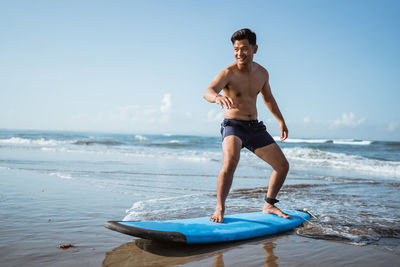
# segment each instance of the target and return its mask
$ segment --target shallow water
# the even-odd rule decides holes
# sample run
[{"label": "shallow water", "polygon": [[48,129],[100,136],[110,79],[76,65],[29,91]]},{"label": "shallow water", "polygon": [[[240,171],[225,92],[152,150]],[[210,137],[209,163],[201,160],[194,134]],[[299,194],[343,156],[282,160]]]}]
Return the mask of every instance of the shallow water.
[{"label": "shallow water", "polygon": [[270,236],[261,238],[230,243],[185,246],[140,239],[122,245],[107,253],[102,266],[213,266],[217,267],[230,266],[264,266],[268,267],[285,266],[377,266],[396,266],[400,257],[392,254],[382,252],[371,246],[367,247],[359,247],[346,245],[336,242],[329,242],[320,240],[301,238],[291,233],[286,233],[276,236]]},{"label": "shallow water", "polygon": [[[2,239],[17,244],[19,240],[29,240],[30,234],[39,236],[44,227],[57,225],[54,231],[70,231],[71,223],[82,232],[91,231],[77,226],[86,220],[101,226],[106,220],[158,220],[207,216],[213,211],[216,201],[216,179],[222,160],[219,137],[156,135],[136,135],[22,131],[0,131],[0,213],[2,226],[13,226],[1,231]],[[368,140],[290,139],[285,143],[278,142],[291,164],[291,169],[286,182],[279,195],[279,207],[291,209],[307,209],[316,217],[297,230],[298,234],[313,238],[333,240],[359,245],[374,244],[399,254],[400,241],[400,143]],[[249,152],[243,150],[230,195],[227,201],[227,213],[258,211],[262,208],[271,168]],[[27,217],[37,227],[38,232],[25,230]],[[77,194],[82,197],[86,192],[93,192],[82,199],[76,199]]]}]

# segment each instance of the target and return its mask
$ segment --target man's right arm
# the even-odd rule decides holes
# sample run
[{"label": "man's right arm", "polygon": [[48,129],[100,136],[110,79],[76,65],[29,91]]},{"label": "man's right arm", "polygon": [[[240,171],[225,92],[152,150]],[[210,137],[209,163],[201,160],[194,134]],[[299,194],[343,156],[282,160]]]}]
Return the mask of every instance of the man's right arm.
[{"label": "man's right arm", "polygon": [[229,70],[225,69],[217,75],[206,90],[203,96],[207,101],[211,103],[215,103],[219,104],[222,109],[225,105],[228,109],[234,107],[234,105],[232,99],[226,96],[221,95],[219,94],[224,87],[228,84],[228,71]]}]

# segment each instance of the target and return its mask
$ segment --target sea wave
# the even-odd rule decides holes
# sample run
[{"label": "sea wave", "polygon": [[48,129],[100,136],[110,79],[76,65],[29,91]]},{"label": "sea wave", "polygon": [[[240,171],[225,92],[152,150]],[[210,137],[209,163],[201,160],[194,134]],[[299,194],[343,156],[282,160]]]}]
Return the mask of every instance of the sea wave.
[{"label": "sea wave", "polygon": [[[214,201],[210,201],[210,199],[214,200],[213,194],[208,193],[204,193],[194,194],[187,194],[174,197],[170,197],[149,199],[134,202],[130,208],[126,210],[126,216],[121,220],[124,221],[153,220],[165,220],[183,218],[194,217],[198,216],[200,209],[208,212],[214,208]],[[170,206],[172,202],[174,205]]]},{"label": "sea wave", "polygon": [[[76,149],[72,147],[41,147],[40,150],[43,151],[53,152],[72,153],[99,155],[110,155],[131,157],[152,158],[158,158],[173,159],[195,161],[219,161],[221,158],[221,153],[217,152],[204,151],[202,152],[192,150],[188,150],[170,151],[166,149],[161,150],[161,149],[149,147],[132,149],[132,147],[124,146],[117,150],[110,149],[108,150],[92,148],[94,149]],[[172,146],[177,144],[169,144]]]},{"label": "sea wave", "polygon": [[54,176],[58,177],[62,179],[67,179],[69,180],[74,178],[71,175],[63,173],[58,172],[54,172],[49,174],[50,176]]},{"label": "sea wave", "polygon": [[141,135],[136,135],[135,138],[136,141],[143,142],[147,140],[147,138]]},{"label": "sea wave", "polygon": [[[192,136],[175,136],[171,138],[164,135],[145,136],[139,135],[95,135],[91,137],[83,135],[65,135],[47,134],[47,138],[35,135],[30,138],[24,136],[0,137],[0,148],[8,149],[12,148],[47,151],[63,153],[71,153],[124,156],[129,157],[140,157],[174,159],[182,160],[218,162],[222,161],[222,154],[220,148],[220,138]],[[289,160],[292,170],[298,169],[305,170],[311,168],[322,171],[326,169],[343,170],[353,173],[372,174],[378,176],[389,176],[396,178],[400,178],[400,159],[391,155],[396,155],[399,142],[390,142],[347,139],[312,139],[294,138],[286,140],[287,144],[282,144],[282,149]],[[254,154],[243,150],[241,160],[247,166],[257,166],[265,163],[256,160]],[[346,145],[360,145],[356,149]],[[296,143],[307,143],[305,145]]]},{"label": "sea wave", "polygon": [[84,140],[81,140],[73,142],[73,144],[78,145],[98,145],[96,144],[103,145],[122,145],[123,143],[116,141],[98,141]]},{"label": "sea wave", "polygon": [[[332,152],[311,148],[292,147],[294,148],[282,148],[283,152],[290,162],[292,170],[299,169],[311,169],[320,170],[325,169],[342,170],[352,172],[358,172],[383,176],[400,177],[400,162],[367,158],[362,156],[346,154],[347,153]],[[63,147],[44,147],[40,150],[47,151],[55,151],[67,153],[84,153],[104,155],[114,155],[130,157],[174,159],[188,161],[214,161],[218,162],[222,161],[222,156],[220,152],[214,151],[178,150],[173,150],[166,148],[145,147],[132,149],[132,147],[127,146],[121,147],[117,150],[112,149],[108,150],[98,149],[74,149]],[[257,160],[253,153],[249,152],[242,152],[241,162],[248,166],[257,166],[265,163]]]},{"label": "sea wave", "polygon": [[396,177],[400,177],[400,162],[396,161],[386,161],[366,158],[361,156],[347,154],[343,153],[331,152],[308,148],[297,148],[284,148],[283,151],[289,160],[290,163],[296,167],[303,167],[308,168],[312,167],[321,168],[339,169],[367,173],[372,173],[382,175],[387,175]]},{"label": "sea wave", "polygon": [[335,144],[346,145],[370,145],[374,142],[373,141],[363,140],[344,139],[342,140],[333,140],[334,145]]},{"label": "sea wave", "polygon": [[[303,139],[289,138],[284,141],[284,142],[289,143],[324,143],[333,142],[329,139]],[[276,141],[280,141],[280,137],[274,137],[275,142]]]},{"label": "sea wave", "polygon": [[[341,145],[370,145],[376,142],[368,140],[341,139],[317,139],[297,138],[289,138],[284,141],[286,143],[299,143],[316,144],[320,144],[331,143]],[[276,136],[272,138],[276,141],[280,141],[280,137]]]},{"label": "sea wave", "polygon": [[48,145],[53,146],[65,144],[69,143],[70,142],[50,139],[41,138],[39,139],[33,139],[16,137],[13,137],[5,139],[0,139],[0,143],[4,144],[23,145]]}]

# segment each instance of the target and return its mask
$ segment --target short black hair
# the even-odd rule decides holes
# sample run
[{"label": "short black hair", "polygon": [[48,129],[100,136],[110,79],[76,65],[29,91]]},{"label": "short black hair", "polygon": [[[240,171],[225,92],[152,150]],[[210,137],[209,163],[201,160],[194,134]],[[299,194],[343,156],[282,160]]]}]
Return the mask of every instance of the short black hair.
[{"label": "short black hair", "polygon": [[234,33],[231,38],[232,43],[233,45],[235,41],[240,40],[248,39],[250,45],[256,45],[256,34],[249,29],[248,28],[244,28],[244,29],[239,30]]}]

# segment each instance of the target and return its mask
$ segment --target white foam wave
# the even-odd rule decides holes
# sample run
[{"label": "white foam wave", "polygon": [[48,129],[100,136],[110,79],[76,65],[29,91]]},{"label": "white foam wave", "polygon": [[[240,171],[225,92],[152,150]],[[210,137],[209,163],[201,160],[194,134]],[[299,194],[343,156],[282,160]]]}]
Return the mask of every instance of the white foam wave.
[{"label": "white foam wave", "polygon": [[[284,142],[289,143],[327,143],[331,141],[332,140],[326,139],[301,139],[289,138],[284,141]],[[275,142],[276,141],[280,141],[280,137],[274,137]]]},{"label": "white foam wave", "polygon": [[362,140],[356,141],[358,140],[347,139],[344,139],[340,140],[333,140],[334,145],[335,144],[348,145],[369,145],[373,143],[373,141]]},{"label": "white foam wave", "polygon": [[186,150],[184,151],[172,151],[150,148],[138,148],[132,149],[132,147],[121,146],[118,150],[108,150],[92,148],[93,149],[79,149],[71,147],[43,147],[39,149],[43,151],[56,152],[73,153],[99,155],[123,156],[130,157],[153,158],[175,159],[182,160],[187,160],[200,162],[209,161],[219,161],[221,158],[221,152],[216,152],[205,151],[203,152]]},{"label": "white foam wave", "polygon": [[[161,219],[165,220],[172,214],[184,213],[185,209],[193,209],[193,207],[188,205],[188,203],[196,203],[196,206],[202,206],[199,204],[203,204],[207,203],[208,199],[204,197],[204,193],[199,194],[182,195],[175,197],[171,197],[150,199],[139,201],[133,203],[132,207],[126,210],[126,216],[121,220],[126,221],[153,220]],[[178,199],[185,199],[183,201]]]},{"label": "white foam wave", "polygon": [[21,145],[25,144],[34,145],[42,145],[53,146],[60,145],[68,143],[69,142],[64,141],[60,141],[51,139],[46,139],[42,138],[38,139],[31,139],[16,137],[11,137],[13,138],[4,139],[0,139],[0,143],[7,144]]},{"label": "white foam wave", "polygon": [[[330,143],[344,145],[369,145],[373,143],[373,141],[365,140],[344,139],[333,139],[335,140],[329,139],[316,139],[296,138],[289,138],[284,141],[286,143],[306,143],[317,144]],[[280,137],[279,136],[275,136],[273,137],[275,141],[280,141]]]},{"label": "white foam wave", "polygon": [[56,176],[63,179],[69,179],[67,180],[73,179],[71,175],[57,172],[52,173],[48,174],[51,176]]},{"label": "white foam wave", "polygon": [[177,144],[181,142],[180,140],[170,140],[169,143],[173,144]]},{"label": "white foam wave", "polygon": [[282,150],[294,167],[307,168],[321,168],[340,169],[353,172],[374,173],[372,174],[400,177],[400,162],[394,161],[385,161],[373,159],[369,159],[361,156],[350,155],[342,153],[336,153],[307,148],[285,148]]},{"label": "white foam wave", "polygon": [[[374,159],[370,159],[365,157],[335,152],[329,152],[313,148],[287,147],[282,149],[290,161],[292,169],[308,169],[312,168],[316,170],[326,169],[345,170],[354,173],[366,173],[373,174],[377,176],[390,176],[400,178],[400,161],[389,161]],[[175,159],[185,161],[207,162],[214,161],[222,161],[222,155],[219,150],[211,151],[187,150],[172,150],[167,148],[153,147],[119,146],[115,149],[106,149],[94,147],[84,147],[67,145],[61,146],[48,146],[39,148],[43,151],[51,151],[67,153],[74,153],[111,156],[154,158]],[[247,152],[243,151],[241,161],[250,166],[257,164],[258,160],[255,160],[255,156],[249,152],[252,156],[247,157]]]},{"label": "white foam wave", "polygon": [[39,149],[43,151],[58,152],[75,152],[78,150],[72,150],[68,149],[65,147],[52,148],[50,147],[43,147]]},{"label": "white foam wave", "polygon": [[[385,176],[400,177],[400,162],[396,161],[387,161],[367,158],[359,156],[342,153],[323,151],[318,149],[294,147],[295,148],[283,148],[283,151],[291,164],[292,169],[314,169],[318,170],[325,169],[339,169],[354,172],[371,173],[380,176]],[[91,149],[78,149],[63,147],[44,147],[40,150],[47,151],[52,151],[72,153],[84,153],[98,155],[105,155],[130,157],[153,158],[175,159],[185,161],[207,162],[212,161],[222,161],[222,156],[220,152],[187,150],[177,151],[171,151],[167,149],[151,148],[135,148],[122,146],[117,150]],[[258,161],[252,152],[242,152],[241,162],[247,165],[255,165]]]},{"label": "white foam wave", "polygon": [[142,142],[147,140],[147,138],[143,136],[139,135],[136,135],[135,138],[135,140]]}]

